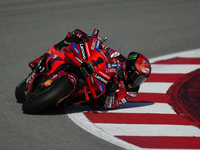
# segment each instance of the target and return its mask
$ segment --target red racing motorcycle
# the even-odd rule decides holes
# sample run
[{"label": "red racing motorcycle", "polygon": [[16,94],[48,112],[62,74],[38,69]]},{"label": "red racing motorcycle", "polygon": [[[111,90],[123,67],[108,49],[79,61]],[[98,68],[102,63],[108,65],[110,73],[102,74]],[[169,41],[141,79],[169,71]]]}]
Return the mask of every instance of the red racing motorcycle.
[{"label": "red racing motorcycle", "polygon": [[98,38],[99,30],[94,29],[93,35],[90,35],[88,41],[78,44],[72,43],[68,46],[48,56],[41,59],[37,67],[33,70],[31,74],[16,87],[15,94],[16,98],[18,102],[23,103],[22,107],[23,113],[37,113],[49,106],[53,104],[53,105],[58,106],[64,103],[72,104],[85,103],[91,99],[95,100],[101,96],[105,95],[106,84],[107,84],[113,74],[121,66],[118,64],[109,64],[107,58],[101,50],[99,50],[100,45],[104,40],[99,37]]}]

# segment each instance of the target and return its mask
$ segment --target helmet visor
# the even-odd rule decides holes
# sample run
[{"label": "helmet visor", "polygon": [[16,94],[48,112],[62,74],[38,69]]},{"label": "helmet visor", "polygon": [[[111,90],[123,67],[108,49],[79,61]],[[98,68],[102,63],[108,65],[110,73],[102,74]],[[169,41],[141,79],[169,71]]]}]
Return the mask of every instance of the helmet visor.
[{"label": "helmet visor", "polygon": [[129,81],[129,86],[134,87],[134,85],[140,86],[147,78],[148,77],[145,77],[136,71],[129,77],[128,81],[129,79],[128,83]]}]

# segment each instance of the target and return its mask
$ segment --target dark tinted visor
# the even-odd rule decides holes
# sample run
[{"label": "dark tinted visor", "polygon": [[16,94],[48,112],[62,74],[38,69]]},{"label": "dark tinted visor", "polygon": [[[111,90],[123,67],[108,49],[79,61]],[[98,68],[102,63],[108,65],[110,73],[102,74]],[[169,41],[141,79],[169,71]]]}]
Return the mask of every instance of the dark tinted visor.
[{"label": "dark tinted visor", "polygon": [[129,85],[132,86],[135,84],[139,86],[144,82],[147,78],[142,75],[140,75],[136,70],[131,77],[128,78],[130,79],[128,79],[130,83]]}]

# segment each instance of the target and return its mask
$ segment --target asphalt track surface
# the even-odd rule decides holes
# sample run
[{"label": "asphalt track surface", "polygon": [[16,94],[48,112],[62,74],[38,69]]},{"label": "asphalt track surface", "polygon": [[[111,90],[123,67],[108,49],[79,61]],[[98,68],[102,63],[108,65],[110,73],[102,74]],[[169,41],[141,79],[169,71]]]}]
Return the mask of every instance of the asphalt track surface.
[{"label": "asphalt track surface", "polygon": [[0,57],[1,67],[0,79],[1,83],[0,94],[0,113],[1,117],[0,124],[0,149],[4,150],[33,149],[46,149],[50,150],[59,149],[122,149],[96,137],[85,131],[72,122],[68,117],[65,109],[57,110],[47,110],[37,115],[27,115],[22,113],[21,105],[16,102],[14,95],[15,88],[18,83],[27,76],[30,71],[28,64],[30,60],[34,59],[45,52],[49,47],[63,39],[67,32],[79,27],[86,32],[92,32],[94,28],[99,29],[101,38],[105,36],[114,41],[118,41],[121,45],[121,51],[126,57],[130,51],[134,50],[143,54],[148,58],[176,52],[199,48],[200,44],[199,40],[200,38],[200,2],[197,0],[150,0],[146,0],[142,1],[138,0],[113,0],[107,1],[103,0],[99,1],[88,0],[80,1],[73,0],[68,1],[64,0],[45,0],[41,1],[37,0],[2,0],[0,4],[0,49],[1,53]]}]

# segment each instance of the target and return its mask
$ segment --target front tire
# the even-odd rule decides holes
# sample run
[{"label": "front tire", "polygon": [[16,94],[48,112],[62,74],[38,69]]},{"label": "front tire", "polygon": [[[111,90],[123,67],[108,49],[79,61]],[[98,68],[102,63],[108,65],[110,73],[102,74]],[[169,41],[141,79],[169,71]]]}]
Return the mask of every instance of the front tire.
[{"label": "front tire", "polygon": [[26,79],[25,79],[17,85],[15,92],[15,96],[16,98],[19,103],[23,103],[26,99],[25,93],[26,83]]},{"label": "front tire", "polygon": [[53,84],[51,86],[44,90],[37,93],[32,97],[30,101],[27,100],[23,103],[22,108],[23,112],[28,114],[32,114],[37,113],[47,107],[60,98],[68,94],[73,90],[73,86],[71,82],[67,77],[62,77],[64,78],[60,79]]}]

